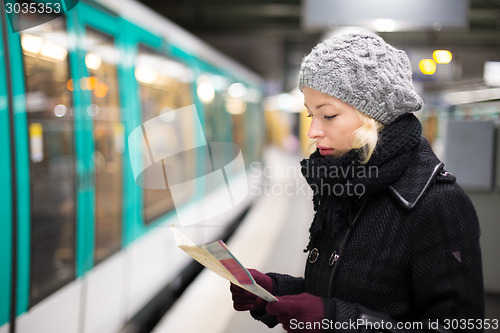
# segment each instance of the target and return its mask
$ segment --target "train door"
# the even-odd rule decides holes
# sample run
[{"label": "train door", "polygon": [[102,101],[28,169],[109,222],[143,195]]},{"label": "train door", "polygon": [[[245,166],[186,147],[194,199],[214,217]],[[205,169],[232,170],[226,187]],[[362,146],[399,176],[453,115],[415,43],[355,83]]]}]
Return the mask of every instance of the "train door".
[{"label": "train door", "polygon": [[4,65],[9,61],[5,61],[7,56],[4,44],[6,47],[6,18],[4,14],[0,19],[0,52],[0,57],[2,65],[0,65],[0,210],[2,213],[2,217],[0,225],[0,333],[7,333],[10,328],[9,322],[10,316],[11,295],[12,257],[12,230],[13,226],[12,201],[12,192],[13,194],[11,167],[11,140],[12,138],[9,125],[12,114],[9,105],[9,95],[7,84],[7,76],[6,71],[9,68]]},{"label": "train door", "polygon": [[48,22],[35,23],[42,17],[28,14],[19,14],[19,20],[28,20],[34,24],[33,28],[17,32],[8,31],[8,40],[10,61],[13,120],[14,125],[11,129],[14,134],[15,153],[16,191],[15,201],[16,219],[14,238],[16,278],[12,283],[15,289],[13,300],[15,319],[15,332],[77,332],[79,307],[79,285],[76,279],[76,229],[78,178],[76,144],[76,126],[73,104],[74,96],[68,85],[72,74],[70,70],[69,51],[70,38],[67,32],[67,18],[63,16]]},{"label": "train door", "polygon": [[108,332],[117,331],[125,322],[124,294],[125,282],[125,259],[122,250],[122,241],[124,210],[123,200],[124,194],[123,178],[125,141],[124,122],[120,98],[125,91],[120,89],[119,78],[120,63],[123,59],[123,53],[119,50],[120,36],[120,18],[80,2],[77,14],[78,25],[77,29],[78,41],[77,61],[82,77],[74,85],[78,84],[82,94],[82,107],[86,132],[85,142],[86,146],[84,158],[91,171],[91,190],[88,203],[86,223],[79,226],[78,232],[81,233],[82,253],[80,272],[85,291],[82,295],[83,314],[82,323],[82,332]]},{"label": "train door", "polygon": [[[177,188],[174,208],[174,196],[170,188],[171,181],[176,181],[165,174],[175,174],[175,178],[187,180],[195,178],[198,158],[192,148],[200,145],[203,140],[197,110],[193,105],[192,84],[194,77],[191,64],[192,58],[169,45],[162,43],[161,39],[147,31],[136,28],[127,32],[128,41],[134,50],[134,67],[131,73],[130,84],[133,88],[132,100],[134,121],[127,129],[127,133],[133,133],[129,138],[129,152],[137,170],[144,170],[141,186],[131,183],[130,187],[136,197],[134,205],[138,214],[135,219],[129,221],[126,237],[129,246],[127,252],[130,264],[127,268],[129,277],[128,316],[132,315],[141,309],[171,281],[178,278],[176,274],[182,269],[186,262],[179,257],[171,231],[167,228],[158,228],[157,226],[173,222],[176,216],[175,209],[186,203],[196,195],[195,187],[191,184]],[[159,177],[148,173],[145,169],[151,164],[160,165],[167,171]],[[174,151],[183,152],[164,160],[157,157]],[[133,148],[148,146],[140,153]],[[161,184],[161,186],[144,186],[144,184]]]}]

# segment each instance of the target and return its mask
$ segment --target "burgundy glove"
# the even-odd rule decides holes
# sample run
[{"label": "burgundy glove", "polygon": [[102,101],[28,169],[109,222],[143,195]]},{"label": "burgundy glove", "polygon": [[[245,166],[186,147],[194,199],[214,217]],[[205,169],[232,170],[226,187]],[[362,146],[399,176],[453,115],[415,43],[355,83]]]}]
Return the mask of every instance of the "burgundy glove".
[{"label": "burgundy glove", "polygon": [[[288,332],[298,333],[296,332],[319,333],[321,330],[321,326],[324,315],[324,306],[321,298],[308,293],[304,293],[297,295],[289,295],[278,297],[278,302],[272,302],[267,305],[266,310],[269,314],[276,316],[278,321],[282,324],[284,329]],[[315,327],[316,325],[316,329],[311,329]]]},{"label": "burgundy glove", "polygon": [[[253,310],[263,310],[268,302],[265,300],[231,283],[230,290],[232,294],[233,304],[234,309],[238,311]],[[256,282],[265,289],[272,294],[272,278],[254,269],[249,269],[249,271]]]}]

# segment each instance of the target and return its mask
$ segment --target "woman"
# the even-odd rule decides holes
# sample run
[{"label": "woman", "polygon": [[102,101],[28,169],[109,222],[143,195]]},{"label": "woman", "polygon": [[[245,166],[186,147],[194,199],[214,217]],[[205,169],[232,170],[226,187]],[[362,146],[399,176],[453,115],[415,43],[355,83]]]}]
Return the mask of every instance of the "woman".
[{"label": "woman", "polygon": [[409,60],[404,52],[396,49],[374,34],[351,32],[320,43],[303,59],[299,76],[299,87],[304,95],[305,105],[312,120],[308,136],[316,141],[317,151],[301,162],[302,172],[314,192],[315,217],[310,228],[310,239],[306,249],[309,253],[304,278],[250,270],[256,282],[278,297],[279,302],[269,303],[233,285],[231,290],[236,311],[250,310],[252,316],[271,327],[281,323],[288,332],[430,332],[483,332],[481,321],[484,317],[484,302],[478,219],[470,200],[455,182],[455,177],[443,169],[443,165],[433,153],[427,141],[421,137],[421,124],[412,113],[422,108],[422,101],[413,88]]}]

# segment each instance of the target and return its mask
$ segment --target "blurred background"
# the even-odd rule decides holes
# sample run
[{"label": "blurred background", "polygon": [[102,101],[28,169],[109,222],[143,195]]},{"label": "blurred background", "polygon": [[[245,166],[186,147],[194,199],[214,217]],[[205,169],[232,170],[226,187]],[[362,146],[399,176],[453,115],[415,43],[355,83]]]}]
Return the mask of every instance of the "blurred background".
[{"label": "blurred background", "polygon": [[[0,184],[0,333],[91,332],[283,332],[280,327],[270,330],[246,314],[233,311],[227,282],[202,267],[177,248],[169,226],[176,225],[197,244],[224,239],[244,266],[296,275],[303,274],[309,225],[312,220],[311,194],[299,171],[299,161],[311,153],[311,143],[306,136],[309,124],[301,93],[296,89],[300,61],[318,42],[339,31],[361,29],[376,32],[389,43],[406,51],[412,65],[414,85],[426,104],[417,114],[424,127],[424,136],[473,201],[480,221],[487,318],[500,320],[500,267],[498,263],[500,224],[500,0],[270,0],[185,0],[181,1],[69,0],[47,4],[43,1],[2,1],[0,48]],[[210,142],[233,142],[237,149],[215,151]]]}]

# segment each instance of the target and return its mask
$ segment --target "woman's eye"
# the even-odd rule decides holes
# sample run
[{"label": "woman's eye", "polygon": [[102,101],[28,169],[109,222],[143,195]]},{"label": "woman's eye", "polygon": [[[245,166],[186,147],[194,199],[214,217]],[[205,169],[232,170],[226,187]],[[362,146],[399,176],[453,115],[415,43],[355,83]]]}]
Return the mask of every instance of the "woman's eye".
[{"label": "woman's eye", "polygon": [[332,119],[336,117],[338,115],[334,115],[330,116],[324,116],[325,119]]},{"label": "woman's eye", "polygon": [[309,115],[305,116],[311,118],[313,116],[311,114],[307,114]]}]

